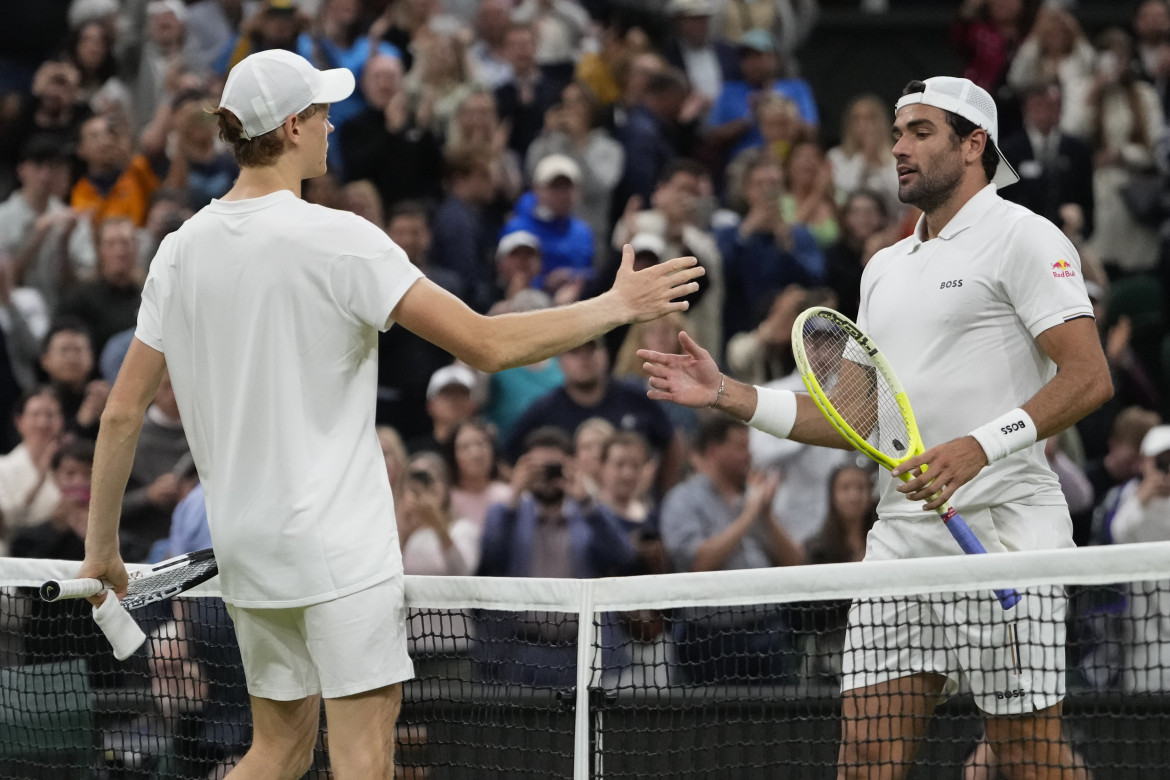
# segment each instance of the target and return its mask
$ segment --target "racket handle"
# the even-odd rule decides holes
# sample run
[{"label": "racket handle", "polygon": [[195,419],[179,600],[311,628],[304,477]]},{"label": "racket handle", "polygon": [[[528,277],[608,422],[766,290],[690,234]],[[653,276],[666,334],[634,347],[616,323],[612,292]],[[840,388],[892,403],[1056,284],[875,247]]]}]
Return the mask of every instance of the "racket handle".
[{"label": "racket handle", "polygon": [[81,578],[83,579],[55,580],[46,581],[40,588],[40,597],[47,602],[53,602],[61,599],[90,597],[98,594],[105,590],[105,586],[100,580],[92,578]]},{"label": "racket handle", "polygon": [[[945,525],[964,552],[968,554],[986,554],[986,550],[976,535],[958,512],[948,504],[944,504],[938,511]],[[1010,588],[993,590],[996,596],[1005,610],[1011,609],[1019,602],[1020,597],[1016,590]]]}]

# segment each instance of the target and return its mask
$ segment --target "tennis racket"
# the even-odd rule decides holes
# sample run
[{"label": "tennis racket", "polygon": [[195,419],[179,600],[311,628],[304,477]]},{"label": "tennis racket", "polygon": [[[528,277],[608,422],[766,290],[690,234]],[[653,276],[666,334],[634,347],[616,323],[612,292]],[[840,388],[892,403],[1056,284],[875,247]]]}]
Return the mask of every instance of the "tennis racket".
[{"label": "tennis racket", "polygon": [[[218,569],[213,550],[209,548],[175,557],[159,563],[149,569],[130,573],[126,597],[120,602],[125,610],[134,610],[149,604],[172,598],[216,576]],[[102,592],[109,586],[100,580],[89,578],[64,580],[49,580],[40,587],[41,600],[52,602],[62,599],[91,597]]]},{"label": "tennis racket", "polygon": [[[891,470],[903,462],[922,454],[925,449],[906,393],[888,361],[873,342],[850,319],[831,309],[816,306],[802,313],[793,324],[792,348],[801,377],[814,402],[830,423],[852,446],[884,467]],[[935,509],[965,554],[983,554],[987,551],[960,514],[948,502]],[[1011,609],[1021,598],[1015,590],[1009,588],[994,591],[1004,609]],[[911,473],[899,476],[904,482],[914,477]]]}]

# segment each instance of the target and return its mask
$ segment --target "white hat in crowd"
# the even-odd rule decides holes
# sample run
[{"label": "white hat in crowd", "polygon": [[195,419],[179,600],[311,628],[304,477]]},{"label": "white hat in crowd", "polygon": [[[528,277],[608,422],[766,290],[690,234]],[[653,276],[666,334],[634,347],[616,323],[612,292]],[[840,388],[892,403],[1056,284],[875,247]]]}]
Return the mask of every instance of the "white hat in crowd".
[{"label": "white hat in crowd", "polygon": [[998,124],[996,104],[988,92],[966,78],[940,76],[926,79],[924,91],[904,95],[896,102],[895,111],[911,104],[919,103],[936,107],[963,117],[984,130],[987,134],[999,157],[999,165],[991,182],[999,189],[1019,181],[1019,177],[1000,150],[998,144]]},{"label": "white hat in crowd", "polygon": [[280,127],[287,118],[299,113],[314,104],[339,102],[352,94],[356,83],[352,72],[344,67],[319,71],[303,57],[285,50],[273,49],[249,55],[235,66],[228,75],[219,106],[229,110],[241,121],[245,139],[255,138]]},{"label": "white hat in crowd", "polygon": [[150,0],[146,6],[146,13],[148,17],[167,12],[171,12],[179,22],[186,22],[188,14],[187,5],[180,0]]},{"label": "white hat in crowd", "polygon": [[641,232],[634,235],[629,242],[636,256],[642,253],[651,253],[657,257],[658,261],[663,260],[666,250],[665,242],[663,238],[656,233]]},{"label": "white hat in crowd", "polygon": [[567,178],[574,184],[578,183],[582,175],[579,167],[573,159],[565,155],[559,154],[552,154],[544,158],[537,164],[533,176],[534,183],[541,186],[546,186],[561,177]]},{"label": "white hat in crowd", "polygon": [[466,388],[471,394],[474,400],[477,396],[478,381],[475,372],[467,366],[452,363],[437,370],[430,376],[425,397],[429,400],[445,389],[453,386]]},{"label": "white hat in crowd", "polygon": [[541,244],[539,238],[529,231],[519,230],[504,235],[499,241],[496,252],[496,257],[501,258],[522,247],[529,248],[539,253],[541,249]]},{"label": "white hat in crowd", "polygon": [[714,15],[714,5],[713,0],[670,0],[667,6],[667,12],[672,15],[679,16],[710,16]]},{"label": "white hat in crowd", "polygon": [[1170,425],[1159,425],[1150,429],[1142,440],[1141,447],[1141,454],[1148,457],[1155,457],[1165,452],[1170,451]]}]

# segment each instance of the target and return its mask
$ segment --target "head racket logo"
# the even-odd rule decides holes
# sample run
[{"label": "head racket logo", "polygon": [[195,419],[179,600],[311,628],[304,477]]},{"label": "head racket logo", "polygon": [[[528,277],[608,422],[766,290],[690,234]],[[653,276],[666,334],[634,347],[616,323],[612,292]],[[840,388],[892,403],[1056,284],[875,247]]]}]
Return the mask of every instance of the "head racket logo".
[{"label": "head racket logo", "polygon": [[1077,275],[1074,269],[1070,263],[1063,259],[1061,259],[1052,264],[1052,274],[1054,278],[1059,278],[1074,277]]}]

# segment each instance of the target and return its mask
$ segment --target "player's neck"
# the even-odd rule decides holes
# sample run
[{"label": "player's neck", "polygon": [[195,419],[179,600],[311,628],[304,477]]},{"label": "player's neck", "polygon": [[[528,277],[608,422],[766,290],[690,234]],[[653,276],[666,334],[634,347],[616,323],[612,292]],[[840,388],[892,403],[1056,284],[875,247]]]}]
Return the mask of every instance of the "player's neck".
[{"label": "player's neck", "polygon": [[968,176],[963,179],[948,199],[936,207],[925,212],[925,222],[926,234],[923,240],[930,240],[936,238],[967,202],[986,186],[987,182],[978,178]]},{"label": "player's neck", "polygon": [[241,168],[240,174],[234,185],[222,199],[226,201],[235,201],[262,197],[281,190],[288,190],[298,197],[301,196],[302,175],[300,165],[293,165],[286,155],[271,166]]}]

